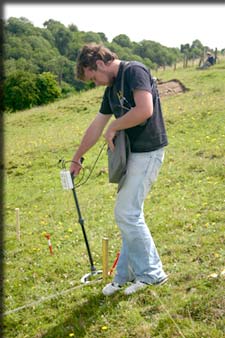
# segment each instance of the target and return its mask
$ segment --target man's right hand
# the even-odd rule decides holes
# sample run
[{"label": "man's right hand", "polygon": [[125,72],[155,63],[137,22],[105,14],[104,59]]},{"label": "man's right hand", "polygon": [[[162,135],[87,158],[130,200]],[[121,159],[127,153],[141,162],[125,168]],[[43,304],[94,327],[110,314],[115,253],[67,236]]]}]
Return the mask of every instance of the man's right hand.
[{"label": "man's right hand", "polygon": [[82,163],[83,159],[82,157],[81,159],[77,161],[75,160],[73,160],[71,161],[70,170],[71,175],[74,177],[78,175],[82,167]]}]

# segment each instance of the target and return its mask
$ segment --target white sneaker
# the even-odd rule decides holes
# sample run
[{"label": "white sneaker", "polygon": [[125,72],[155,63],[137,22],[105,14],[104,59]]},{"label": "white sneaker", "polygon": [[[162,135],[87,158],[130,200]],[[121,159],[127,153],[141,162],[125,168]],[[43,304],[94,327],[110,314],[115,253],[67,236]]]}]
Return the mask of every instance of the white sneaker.
[{"label": "white sneaker", "polygon": [[108,296],[113,295],[113,294],[121,289],[121,286],[117,283],[115,282],[113,282],[108,284],[103,288],[102,293],[106,296]]},{"label": "white sneaker", "polygon": [[168,279],[169,278],[167,274],[164,278],[152,285],[161,285],[165,284],[168,280]]},{"label": "white sneaker", "polygon": [[153,284],[149,284],[139,281],[134,282],[132,285],[125,289],[124,293],[125,295],[129,295],[134,293],[141,289],[142,289],[150,285],[161,285],[167,282],[168,278],[168,276],[165,276],[164,278],[157,282]]},{"label": "white sneaker", "polygon": [[125,295],[129,295],[134,293],[141,289],[142,289],[148,286],[148,284],[138,281],[135,282],[130,286],[125,289],[124,293]]}]

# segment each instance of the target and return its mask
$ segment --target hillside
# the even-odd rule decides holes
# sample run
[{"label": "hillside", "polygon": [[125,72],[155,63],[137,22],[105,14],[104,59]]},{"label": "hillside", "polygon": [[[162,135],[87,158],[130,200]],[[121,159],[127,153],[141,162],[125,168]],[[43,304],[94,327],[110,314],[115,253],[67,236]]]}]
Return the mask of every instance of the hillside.
[{"label": "hillside", "polygon": [[[4,251],[5,273],[4,285],[5,289],[5,338],[56,338],[73,337],[94,338],[101,337],[114,338],[193,337],[222,338],[225,334],[224,262],[225,252],[224,220],[225,182],[225,64],[223,60],[209,69],[200,71],[193,68],[159,71],[153,75],[165,82],[177,78],[189,91],[161,97],[169,140],[164,163],[159,178],[148,197],[145,206],[146,220],[150,227],[166,271],[170,276],[168,283],[160,287],[151,287],[130,297],[119,294],[107,299],[101,293],[104,282],[99,280],[83,286],[79,279],[90,270],[84,242],[71,192],[62,189],[60,179],[60,168],[58,161],[62,158],[69,161],[86,128],[98,109],[104,88],[96,88],[47,105],[5,116],[5,230]],[[104,149],[89,181],[77,189],[79,201],[96,268],[102,269],[102,237],[109,237],[109,267],[113,264],[120,247],[120,236],[113,217],[113,207],[117,186],[108,183],[106,150]],[[84,165],[86,178],[104,142],[103,138],[85,157]],[[20,241],[17,237],[15,207],[20,209]],[[46,233],[50,233],[53,252],[52,256],[49,251]]]},{"label": "hillside", "polygon": [[35,27],[26,17],[18,18],[12,17],[7,20],[2,22],[3,26],[4,42],[4,109],[8,112],[14,112],[19,111],[39,105],[46,104],[52,102],[60,96],[62,98],[67,97],[75,91],[89,90],[93,84],[80,81],[74,76],[74,71],[78,54],[83,45],[91,43],[103,44],[116,54],[120,60],[134,60],[142,62],[150,69],[164,68],[170,66],[177,67],[181,62],[184,68],[195,62],[199,64],[206,60],[206,52],[210,50],[216,59],[224,55],[224,50],[218,51],[217,48],[214,52],[210,46],[205,46],[196,38],[191,44],[187,43],[181,44],[180,48],[172,48],[164,46],[155,41],[145,40],[138,42],[131,41],[129,37],[124,34],[120,34],[114,37],[110,43],[103,32],[79,31],[76,25],[72,24],[67,27],[60,22],[52,19],[47,20],[43,24],[43,28]]}]

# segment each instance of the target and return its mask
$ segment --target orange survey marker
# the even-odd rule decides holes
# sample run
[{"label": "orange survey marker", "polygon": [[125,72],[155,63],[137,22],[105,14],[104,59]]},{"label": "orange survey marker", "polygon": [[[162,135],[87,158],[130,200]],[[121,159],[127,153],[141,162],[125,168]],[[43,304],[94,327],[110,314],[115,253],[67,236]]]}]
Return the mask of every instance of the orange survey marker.
[{"label": "orange survey marker", "polygon": [[108,273],[109,276],[111,276],[117,264],[120,254],[120,252],[118,252],[115,260],[114,261],[114,262],[111,268]]},{"label": "orange survey marker", "polygon": [[50,239],[50,234],[46,233],[48,234],[45,234],[46,239],[47,237],[49,249],[51,254],[53,254],[52,245]]}]

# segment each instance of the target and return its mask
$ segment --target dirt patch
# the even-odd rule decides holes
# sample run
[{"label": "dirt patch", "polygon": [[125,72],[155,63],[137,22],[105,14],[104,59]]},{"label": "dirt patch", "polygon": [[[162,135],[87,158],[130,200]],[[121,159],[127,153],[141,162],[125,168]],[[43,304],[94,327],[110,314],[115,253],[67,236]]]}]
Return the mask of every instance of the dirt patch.
[{"label": "dirt patch", "polygon": [[188,91],[188,87],[187,89],[180,81],[176,79],[174,79],[164,82],[161,80],[157,80],[157,84],[160,96],[162,97],[163,96],[174,95],[180,93],[182,93]]}]

